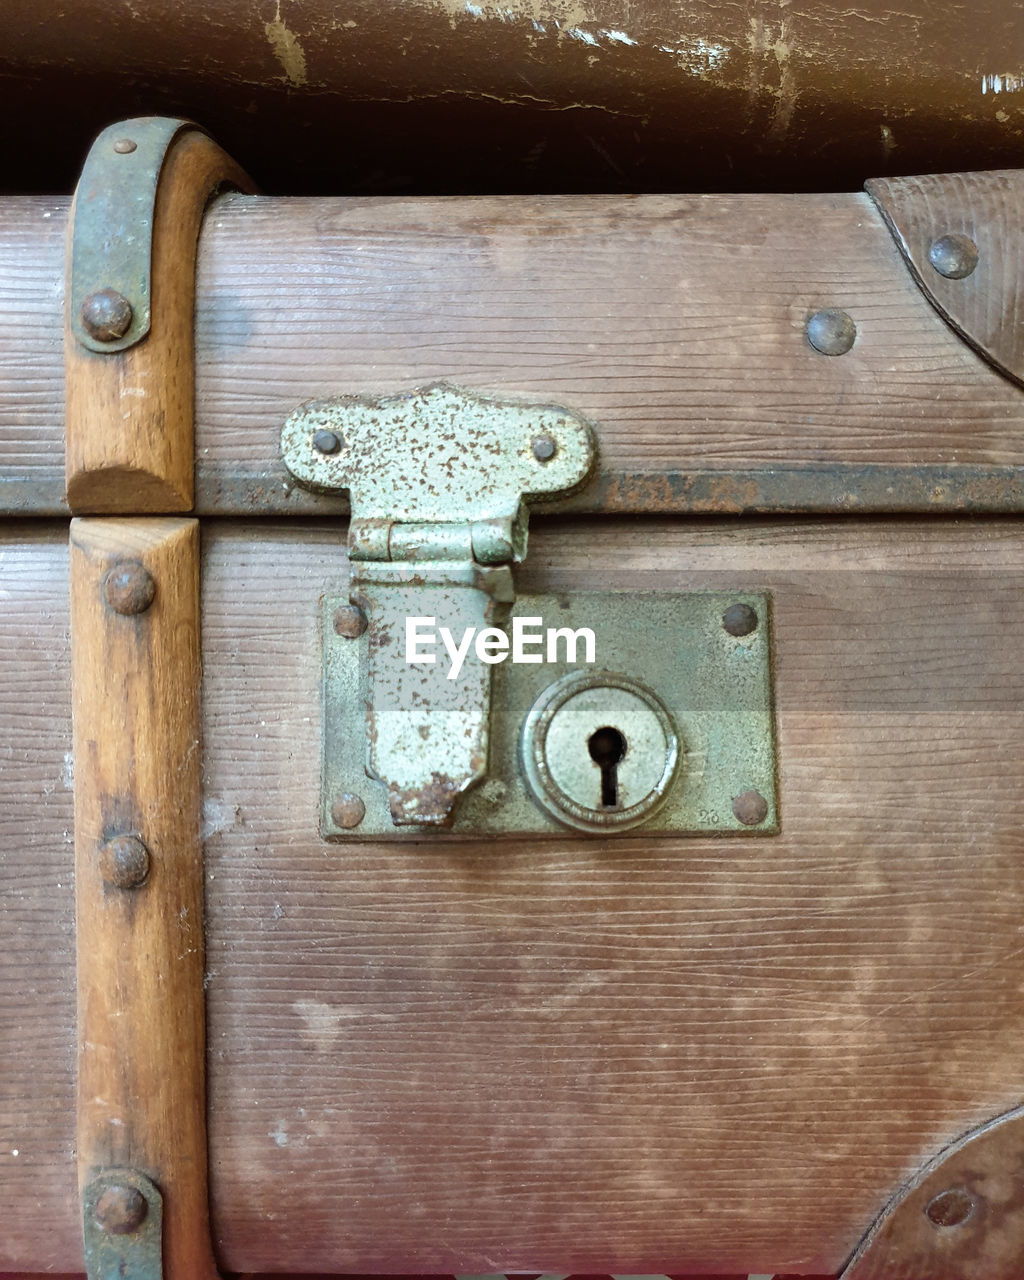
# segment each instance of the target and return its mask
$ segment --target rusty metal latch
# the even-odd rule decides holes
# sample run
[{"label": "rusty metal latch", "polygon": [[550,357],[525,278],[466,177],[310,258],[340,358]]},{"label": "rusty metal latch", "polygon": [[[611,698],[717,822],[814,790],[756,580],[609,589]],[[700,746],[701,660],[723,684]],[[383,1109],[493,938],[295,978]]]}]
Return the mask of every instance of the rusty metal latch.
[{"label": "rusty metal latch", "polygon": [[348,397],[306,403],[289,417],[282,431],[282,454],[288,470],[300,483],[320,491],[349,490],[351,509],[347,548],[352,565],[350,599],[368,618],[367,725],[367,773],[387,787],[391,819],[396,826],[447,826],[458,798],[484,776],[488,764],[491,666],[469,653],[458,681],[449,680],[441,664],[409,664],[396,634],[409,617],[428,617],[455,633],[492,626],[496,609],[515,600],[511,566],[524,560],[527,546],[527,505],[531,499],[571,493],[589,477],[597,454],[593,431],[581,417],[558,407],[497,401],[441,383],[415,393],[379,399]]}]

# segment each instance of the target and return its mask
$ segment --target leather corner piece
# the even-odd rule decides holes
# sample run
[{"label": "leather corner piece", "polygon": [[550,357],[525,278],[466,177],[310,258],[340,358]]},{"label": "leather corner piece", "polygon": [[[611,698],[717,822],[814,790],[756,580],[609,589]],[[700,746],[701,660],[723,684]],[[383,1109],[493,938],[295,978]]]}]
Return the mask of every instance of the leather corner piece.
[{"label": "leather corner piece", "polygon": [[868,1233],[844,1271],[839,1280],[1011,1280],[1021,1277],[1024,1255],[1024,1108],[1018,1108],[975,1130],[937,1155],[891,1202]]},{"label": "leather corner piece", "polygon": [[1021,322],[1024,251],[1020,229],[1024,213],[1024,170],[999,171],[868,180],[864,189],[877,206],[926,297],[953,328],[992,365],[1024,386],[1024,326]]}]

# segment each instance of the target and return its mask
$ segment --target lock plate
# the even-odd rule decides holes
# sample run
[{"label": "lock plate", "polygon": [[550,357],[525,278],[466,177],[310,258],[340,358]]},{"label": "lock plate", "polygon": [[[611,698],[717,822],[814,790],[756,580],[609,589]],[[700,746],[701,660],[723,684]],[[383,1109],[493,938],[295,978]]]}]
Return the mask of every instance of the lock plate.
[{"label": "lock plate", "polygon": [[[323,599],[323,740],[321,831],[325,839],[414,840],[520,834],[566,836],[599,829],[602,834],[777,834],[779,827],[771,674],[770,597],[754,592],[635,593],[586,591],[575,595],[523,594],[494,623],[511,633],[514,617],[543,619],[543,628],[590,628],[595,635],[596,661],[570,661],[564,644],[558,646],[556,662],[513,663],[510,657],[492,666],[488,776],[464,795],[450,827],[441,832],[393,825],[386,788],[367,774],[367,679],[370,631],[351,639],[334,632],[334,612],[349,605],[348,594]],[[605,673],[617,697],[607,699],[610,719],[632,716],[626,696],[635,681],[666,713],[679,756],[661,799],[633,825],[570,823],[559,819],[528,779],[530,755],[537,756],[531,730],[552,700],[552,688],[577,671],[599,686]],[[602,768],[589,749],[589,720],[576,743],[556,733],[558,753],[578,751],[580,759],[563,762],[554,772],[569,778]],[[733,635],[723,620],[738,611],[757,623],[747,634]],[[416,711],[410,707],[409,721],[425,752],[430,750],[430,724],[415,725]],[[600,777],[586,803],[600,810]],[[608,724],[628,742],[632,726]],[[339,826],[339,815],[352,824],[353,805],[362,818],[351,825]],[[405,645],[397,626],[387,643]],[[439,646],[438,662],[447,662],[443,648]],[[637,727],[648,742],[651,731]]]}]

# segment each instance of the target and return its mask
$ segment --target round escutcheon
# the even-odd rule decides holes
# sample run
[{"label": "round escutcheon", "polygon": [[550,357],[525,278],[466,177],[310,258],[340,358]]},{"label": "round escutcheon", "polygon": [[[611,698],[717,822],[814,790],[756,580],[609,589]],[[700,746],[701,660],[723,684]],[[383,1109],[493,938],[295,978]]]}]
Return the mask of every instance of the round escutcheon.
[{"label": "round escutcheon", "polygon": [[578,830],[601,832],[635,827],[652,816],[664,801],[677,770],[679,758],[678,736],[667,709],[652,691],[635,678],[615,673],[576,671],[561,678],[542,693],[526,716],[521,735],[521,759],[528,786],[538,804],[555,819]]}]

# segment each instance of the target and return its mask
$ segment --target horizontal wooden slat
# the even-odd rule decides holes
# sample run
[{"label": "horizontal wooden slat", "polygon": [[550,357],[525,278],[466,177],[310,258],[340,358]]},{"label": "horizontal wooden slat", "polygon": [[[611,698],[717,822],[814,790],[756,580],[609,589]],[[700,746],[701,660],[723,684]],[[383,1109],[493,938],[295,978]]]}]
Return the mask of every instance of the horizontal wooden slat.
[{"label": "horizontal wooden slat", "polygon": [[1013,636],[1024,622],[1020,526],[1005,523],[763,526],[538,522],[527,568],[532,588],[742,586],[773,591],[783,835],[773,840],[604,840],[327,846],[316,835],[319,758],[317,597],[347,580],[338,529],[214,525],[206,534],[204,639],[212,1170],[215,1234],[225,1262],[250,1269],[646,1272],[836,1272],[901,1178],[955,1135],[1014,1104],[1024,1084],[1024,1025],[1019,998],[1024,726]]},{"label": "horizontal wooden slat", "polygon": [[[865,195],[676,196],[379,200],[223,197],[209,213],[201,242],[197,323],[197,493],[202,513],[276,514],[343,510],[342,500],[296,489],[280,461],[279,433],[287,414],[306,399],[345,393],[390,394],[443,379],[493,393],[562,403],[595,422],[601,447],[601,474],[574,502],[574,510],[717,511],[1012,509],[1024,506],[1024,407],[1020,391],[954,335],[921,295],[875,207]],[[60,226],[66,211],[59,203],[28,199],[6,203],[0,212],[0,282],[14,308],[0,317],[0,499],[5,510],[61,510]],[[842,307],[855,319],[859,335],[851,353],[833,358],[812,350],[803,332],[808,315],[823,307]]]},{"label": "horizontal wooden slat", "polygon": [[[1018,1102],[1024,1083],[1024,1022],[1020,1002],[1024,719],[1015,640],[1024,622],[1021,526],[1011,522],[715,523],[537,520],[523,584],[539,589],[740,586],[773,592],[783,835],[771,839],[607,840],[573,837],[523,844],[324,845],[315,831],[319,777],[318,596],[346,585],[343,526],[213,521],[204,528],[203,645],[211,1167],[215,1242],[225,1271],[490,1273],[503,1271],[835,1273],[900,1180],[954,1137]],[[65,531],[21,524],[3,533],[4,643],[1,649],[0,867],[5,946],[1,952],[0,1268],[74,1271],[82,1267],[72,1144],[74,1028],[70,794],[60,776],[68,746]]]}]

